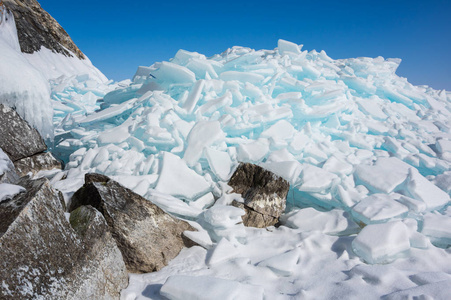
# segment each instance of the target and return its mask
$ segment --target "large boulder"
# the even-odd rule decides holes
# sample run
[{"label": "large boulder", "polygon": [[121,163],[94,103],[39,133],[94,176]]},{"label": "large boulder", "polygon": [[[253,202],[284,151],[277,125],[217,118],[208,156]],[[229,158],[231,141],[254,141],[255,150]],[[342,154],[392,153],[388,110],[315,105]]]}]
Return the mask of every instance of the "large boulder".
[{"label": "large boulder", "polygon": [[32,128],[28,123],[19,116],[15,110],[0,103],[0,146],[13,162],[20,159],[31,156],[38,153],[44,152],[47,148],[44,141],[36,129]]},{"label": "large boulder", "polygon": [[47,179],[41,179],[33,181],[23,177],[18,184],[25,188],[26,192],[17,195],[12,199],[0,203],[0,294],[3,299],[118,299],[120,295],[120,290],[127,286],[128,276],[121,254],[107,228],[106,222],[101,214],[88,207],[83,207],[73,213],[71,217],[75,230],[70,225],[65,216],[60,199],[57,194],[51,187]]},{"label": "large boulder", "polygon": [[123,256],[128,270],[133,273],[144,273],[156,271],[167,265],[169,261],[177,255],[184,246],[190,246],[188,239],[183,235],[183,231],[194,230],[187,222],[172,217],[154,204],[137,194],[105,176],[98,174],[87,174],[85,178],[85,185],[73,195],[69,208],[69,212],[82,205],[90,205],[96,208],[103,214]]},{"label": "large boulder", "polygon": [[245,226],[262,228],[277,224],[279,218],[286,208],[286,198],[290,187],[288,181],[278,176],[271,172],[253,164],[247,163],[241,163],[232,176],[228,184],[232,187],[234,192],[243,195],[244,203],[235,201],[231,204],[244,209],[246,213],[242,218]]},{"label": "large boulder", "polygon": [[18,160],[14,162],[15,169],[19,176],[24,176],[30,173],[34,176],[41,171],[48,171],[56,169],[62,170],[62,166],[61,162],[54,158],[52,154],[48,152],[44,152],[46,153],[41,153],[28,157]]}]

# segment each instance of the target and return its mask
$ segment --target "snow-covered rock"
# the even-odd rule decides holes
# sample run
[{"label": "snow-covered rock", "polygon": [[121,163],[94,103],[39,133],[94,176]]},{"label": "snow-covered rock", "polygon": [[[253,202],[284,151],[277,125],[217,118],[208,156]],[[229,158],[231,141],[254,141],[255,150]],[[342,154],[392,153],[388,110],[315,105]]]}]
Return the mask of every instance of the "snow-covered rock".
[{"label": "snow-covered rock", "polygon": [[0,148],[0,183],[8,183],[13,184],[17,182],[19,178],[16,171],[13,163],[10,159],[8,155]]}]

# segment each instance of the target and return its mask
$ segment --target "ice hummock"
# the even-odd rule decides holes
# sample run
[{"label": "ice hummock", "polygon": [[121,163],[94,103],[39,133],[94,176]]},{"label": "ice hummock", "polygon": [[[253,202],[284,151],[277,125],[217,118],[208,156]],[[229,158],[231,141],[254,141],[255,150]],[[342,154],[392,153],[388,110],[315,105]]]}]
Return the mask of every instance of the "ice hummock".
[{"label": "ice hummock", "polygon": [[[201,54],[180,50],[172,60],[147,67],[140,67],[132,80],[111,84],[95,84],[88,78],[76,78],[53,85],[53,98],[55,109],[56,153],[67,162],[66,179],[53,181],[55,186],[69,194],[82,184],[84,172],[98,172],[110,176],[178,217],[190,220],[202,230],[191,237],[203,246],[186,250],[166,268],[156,273],[132,277],[130,287],[122,293],[124,297],[162,291],[170,297],[200,297],[209,290],[199,282],[199,277],[221,289],[242,289],[236,283],[262,288],[265,298],[316,298],[320,297],[364,298],[370,289],[379,296],[415,288],[419,285],[409,279],[410,275],[428,271],[449,273],[449,253],[444,250],[449,244],[449,232],[441,227],[450,220],[449,208],[451,93],[414,85],[394,74],[401,60],[378,57],[334,60],[324,52],[302,50],[301,46],[280,40],[277,49],[257,50],[237,46],[209,58]],[[237,165],[241,161],[255,163],[272,171],[290,182],[287,211],[279,228],[256,229],[246,228],[239,222],[244,210],[227,205],[234,200],[243,201],[226,184]]]}]

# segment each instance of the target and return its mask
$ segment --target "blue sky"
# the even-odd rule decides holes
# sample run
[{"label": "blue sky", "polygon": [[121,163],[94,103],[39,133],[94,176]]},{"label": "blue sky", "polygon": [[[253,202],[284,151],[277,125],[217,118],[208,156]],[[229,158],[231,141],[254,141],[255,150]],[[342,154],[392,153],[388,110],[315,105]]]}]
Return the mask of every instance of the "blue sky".
[{"label": "blue sky", "polygon": [[305,50],[325,50],[333,59],[366,56],[398,57],[404,59],[397,73],[407,78],[413,84],[426,84],[438,89],[451,90],[451,1],[383,0],[379,1],[349,0],[323,1],[278,0],[268,1],[145,1],[122,1],[86,0],[72,1],[40,0],[41,4],[65,29],[80,48],[107,77],[116,80],[131,78],[139,65],[150,65],[157,61],[168,60],[181,48],[202,53],[208,56],[222,52],[233,45],[245,46],[257,49],[274,49],[277,45],[277,40],[281,38],[303,45]]}]

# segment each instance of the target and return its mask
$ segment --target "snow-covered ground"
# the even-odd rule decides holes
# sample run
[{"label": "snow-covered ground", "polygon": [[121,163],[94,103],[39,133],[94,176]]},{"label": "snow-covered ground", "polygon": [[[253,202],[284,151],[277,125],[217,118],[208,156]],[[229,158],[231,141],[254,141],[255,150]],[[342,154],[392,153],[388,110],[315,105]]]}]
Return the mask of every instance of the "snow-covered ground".
[{"label": "snow-covered ground", "polygon": [[[83,175],[87,172],[96,172],[108,175],[176,216],[190,221],[200,231],[189,236],[201,246],[186,249],[164,269],[155,273],[131,276],[130,285],[122,294],[124,299],[160,299],[162,295],[172,299],[369,299],[447,299],[451,291],[451,210],[449,204],[451,189],[451,93],[414,85],[394,74],[401,60],[377,58],[330,59],[324,51],[303,51],[301,46],[281,40],[275,50],[257,50],[237,46],[211,58],[181,49],[170,62],[155,63],[152,67],[140,67],[132,80],[116,83],[99,81],[91,75],[60,78],[52,81],[52,103],[54,111],[55,141],[53,152],[66,161],[66,170],[52,178],[53,185],[64,192],[66,199],[83,184]],[[246,228],[240,223],[242,210],[226,205],[241,197],[230,192],[227,182],[239,162],[252,162],[272,171],[291,182],[287,212],[281,219],[282,226],[263,229]]]}]

